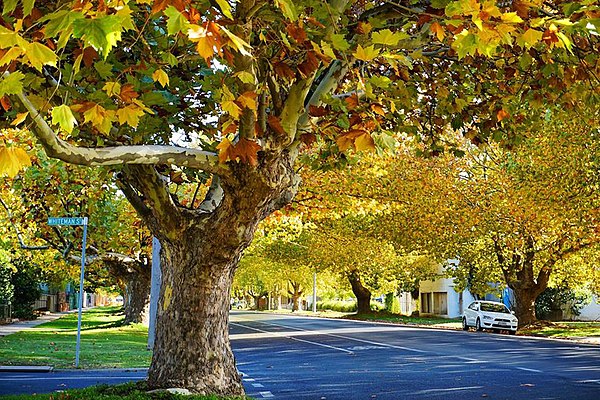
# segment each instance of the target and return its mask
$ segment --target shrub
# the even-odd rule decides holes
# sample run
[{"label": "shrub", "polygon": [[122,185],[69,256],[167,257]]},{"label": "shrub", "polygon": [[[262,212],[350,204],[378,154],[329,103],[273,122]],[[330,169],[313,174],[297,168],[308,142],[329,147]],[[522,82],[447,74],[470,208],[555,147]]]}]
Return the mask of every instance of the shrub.
[{"label": "shrub", "polygon": [[355,312],[357,309],[357,303],[354,301],[327,300],[326,300],[325,301],[317,302],[317,309],[322,310],[329,310],[341,312]]},{"label": "shrub", "polygon": [[564,309],[568,310],[570,314],[576,316],[580,314],[581,310],[590,300],[588,295],[584,294],[577,294],[574,290],[567,287],[557,287],[555,288],[548,288],[537,297],[535,306],[536,308],[536,316],[540,319],[552,319],[556,312]]},{"label": "shrub", "polygon": [[400,312],[400,303],[398,297],[393,293],[387,293],[385,297],[385,309],[389,312],[393,314],[399,314]]},{"label": "shrub", "polygon": [[13,263],[17,270],[12,276],[11,280],[14,287],[13,304],[13,316],[17,318],[26,319],[35,319],[33,308],[35,302],[39,297],[41,292],[40,288],[41,272],[39,268],[24,260],[13,260]]}]

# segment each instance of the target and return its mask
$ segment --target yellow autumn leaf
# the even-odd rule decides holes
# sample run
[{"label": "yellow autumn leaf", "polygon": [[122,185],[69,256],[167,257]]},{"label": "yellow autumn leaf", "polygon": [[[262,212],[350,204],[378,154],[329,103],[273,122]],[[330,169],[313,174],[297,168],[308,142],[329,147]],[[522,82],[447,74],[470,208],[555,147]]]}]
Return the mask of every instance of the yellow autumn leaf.
[{"label": "yellow autumn leaf", "polygon": [[115,112],[111,110],[107,110],[101,106],[96,104],[84,112],[84,122],[89,122],[101,132],[105,134],[109,133],[112,126],[112,122],[115,117]]},{"label": "yellow autumn leaf", "polygon": [[169,77],[165,71],[161,69],[157,69],[152,75],[152,79],[156,82],[160,82],[158,83],[163,87],[165,87],[169,85]]},{"label": "yellow autumn leaf", "polygon": [[243,107],[248,108],[254,110],[257,108],[257,103],[256,101],[257,95],[255,92],[249,91],[240,95],[237,100],[242,106]]},{"label": "yellow autumn leaf", "polygon": [[139,123],[139,119],[144,115],[144,110],[140,107],[134,104],[131,104],[124,108],[119,109],[115,112],[119,123],[122,125],[126,123],[132,127],[136,129]]},{"label": "yellow autumn leaf", "polygon": [[359,44],[354,54],[352,55],[359,60],[366,61],[370,61],[372,60],[380,54],[379,50],[375,49],[373,45],[372,45],[368,47],[364,48],[360,45]]},{"label": "yellow autumn leaf", "polygon": [[8,147],[0,147],[0,174],[9,176],[11,178],[17,175],[20,170],[27,166],[31,166],[31,161],[28,155],[23,149],[16,147],[6,148]]},{"label": "yellow autumn leaf", "polygon": [[57,57],[55,53],[49,48],[43,44],[37,42],[33,42],[28,44],[25,50],[25,54],[31,65],[39,71],[41,71],[43,65],[47,65],[56,66]]},{"label": "yellow autumn leaf", "polygon": [[522,18],[518,16],[516,12],[511,12],[507,13],[503,13],[501,17],[502,21],[509,23],[519,23],[524,22]]},{"label": "yellow autumn leaf", "polygon": [[25,113],[18,113],[16,117],[11,123],[12,126],[16,126],[23,122],[25,120],[29,113],[27,112],[23,112]]},{"label": "yellow autumn leaf", "polygon": [[529,48],[535,45],[541,41],[543,36],[543,32],[533,29],[528,29],[528,30],[524,32],[522,36],[520,38],[519,44],[523,45],[524,47]]},{"label": "yellow autumn leaf", "polygon": [[106,92],[109,97],[111,97],[115,95],[119,95],[121,91],[121,87],[120,83],[116,82],[106,82],[104,86],[103,85],[103,90]]},{"label": "yellow autumn leaf", "polygon": [[230,101],[225,101],[221,103],[221,108],[235,119],[239,118],[241,114],[241,110],[239,106],[233,101],[229,100]]},{"label": "yellow autumn leaf", "polygon": [[236,49],[243,55],[247,56],[251,56],[251,53],[246,49],[252,49],[251,45],[231,32],[227,29],[221,25],[220,29],[227,35],[231,43],[230,46]]},{"label": "yellow autumn leaf", "polygon": [[230,140],[225,138],[217,145],[216,149],[219,150],[219,160],[222,164],[229,160],[236,160],[235,152],[235,148]]},{"label": "yellow autumn leaf", "polygon": [[375,144],[373,139],[371,135],[367,132],[365,132],[365,133],[357,137],[356,138],[354,142],[355,147],[357,151],[371,151],[375,150]]}]

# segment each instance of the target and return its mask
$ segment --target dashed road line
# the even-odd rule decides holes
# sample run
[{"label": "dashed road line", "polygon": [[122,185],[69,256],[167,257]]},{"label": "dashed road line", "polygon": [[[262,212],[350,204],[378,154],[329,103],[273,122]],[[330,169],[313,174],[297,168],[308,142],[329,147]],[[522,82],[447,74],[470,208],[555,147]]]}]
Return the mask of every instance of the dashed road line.
[{"label": "dashed road line", "polygon": [[[339,351],[349,354],[353,355],[355,353],[346,349],[328,345],[321,343],[301,339],[278,332],[273,332],[262,330],[257,328],[251,327],[241,324],[230,322],[230,325],[233,325],[263,333],[271,334],[271,335],[289,339],[292,340],[305,343],[314,345]],[[267,324],[270,325],[272,324]]]},{"label": "dashed road line", "polygon": [[522,367],[516,367],[517,369],[529,372],[542,373],[543,371],[535,369],[528,368]]}]

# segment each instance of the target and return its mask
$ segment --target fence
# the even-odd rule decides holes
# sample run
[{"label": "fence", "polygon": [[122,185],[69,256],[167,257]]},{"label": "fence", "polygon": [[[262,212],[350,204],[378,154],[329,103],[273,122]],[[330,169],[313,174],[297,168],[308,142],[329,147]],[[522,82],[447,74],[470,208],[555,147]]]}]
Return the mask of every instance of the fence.
[{"label": "fence", "polygon": [[12,318],[12,306],[10,302],[0,302],[0,322],[10,322]]}]

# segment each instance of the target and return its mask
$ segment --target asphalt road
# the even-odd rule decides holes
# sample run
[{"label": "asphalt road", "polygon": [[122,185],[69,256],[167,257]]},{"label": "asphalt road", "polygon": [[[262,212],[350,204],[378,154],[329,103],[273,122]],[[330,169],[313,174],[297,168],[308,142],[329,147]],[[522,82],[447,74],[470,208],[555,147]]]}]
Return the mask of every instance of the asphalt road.
[{"label": "asphalt road", "polygon": [[247,312],[235,312],[231,318],[231,339],[239,370],[243,373],[248,395],[256,398],[301,399],[482,399],[600,399],[600,347],[559,341],[531,339],[505,335],[475,332],[445,331],[346,321],[280,316]]},{"label": "asphalt road", "polygon": [[[444,331],[348,321],[295,317],[239,311],[234,311],[231,316],[231,342],[248,395],[258,399],[270,398],[291,400],[310,399],[323,400],[344,399],[563,399],[600,400],[600,347],[477,332]],[[64,371],[43,374],[0,373],[0,394],[39,393],[103,383],[112,384],[145,378],[146,370]]]}]

